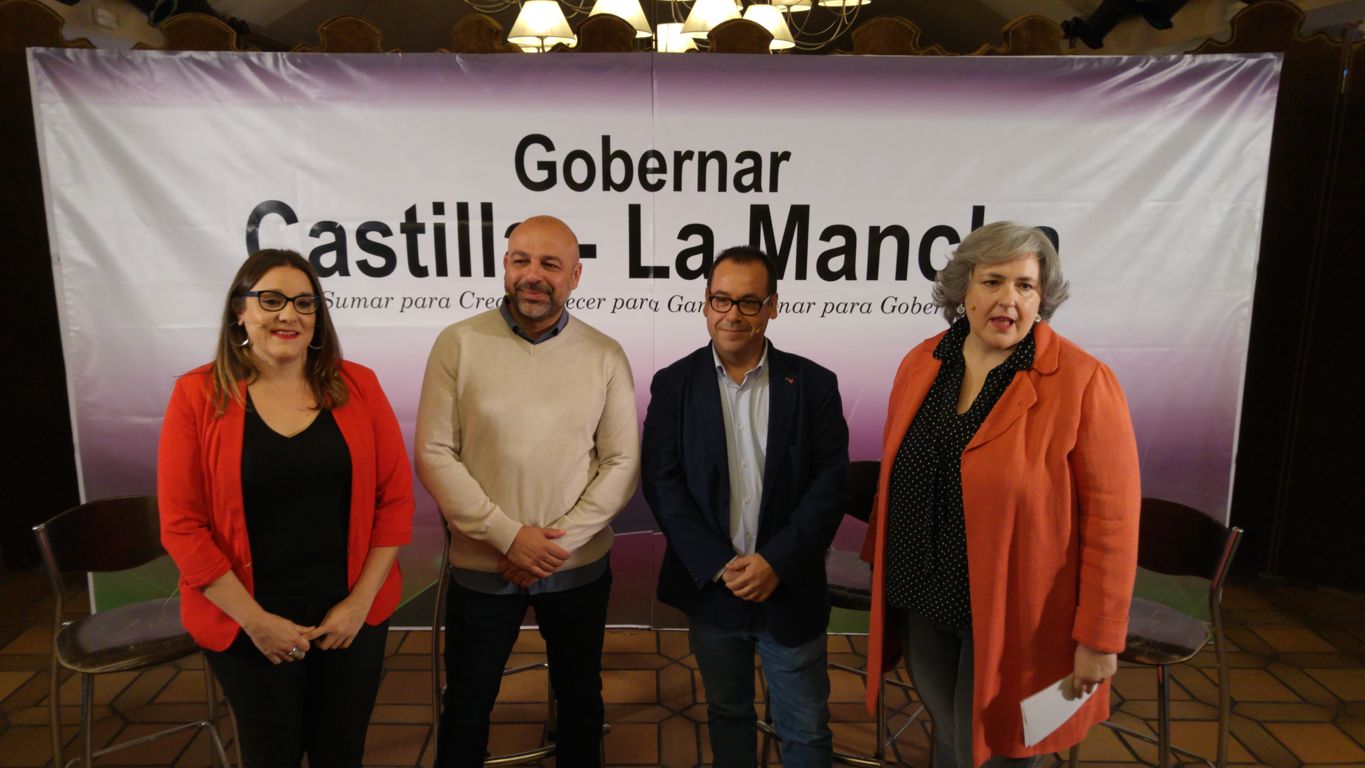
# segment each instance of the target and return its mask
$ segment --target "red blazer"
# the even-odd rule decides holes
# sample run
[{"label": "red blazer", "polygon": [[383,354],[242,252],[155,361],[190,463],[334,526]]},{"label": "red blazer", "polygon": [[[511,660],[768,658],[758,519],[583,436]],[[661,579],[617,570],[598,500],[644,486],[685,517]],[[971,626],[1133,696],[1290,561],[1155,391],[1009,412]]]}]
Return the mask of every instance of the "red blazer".
[{"label": "red blazer", "polygon": [[[1136,565],[1141,490],[1136,446],[1124,396],[1111,370],[1042,323],[1035,328],[1036,351],[1033,367],[1015,378],[963,453],[961,464],[974,644],[973,753],[978,766],[991,755],[1021,757],[1066,749],[1082,740],[1091,725],[1107,718],[1109,685],[1104,684],[1066,724],[1034,747],[1025,747],[1019,701],[1073,672],[1075,643],[1114,653],[1123,650]],[[897,452],[941,365],[932,354],[943,333],[912,348],[900,365],[891,394],[885,431],[877,501],[862,553],[874,570],[868,669],[889,670],[899,655],[898,643],[885,618],[887,488]],[[868,677],[867,704],[875,707],[877,675]]]},{"label": "red blazer", "polygon": [[[158,500],[163,544],[180,570],[181,616],[188,633],[204,648],[222,651],[231,644],[241,627],[203,595],[203,588],[231,569],[249,592],[254,592],[252,561],[243,507],[241,467],[245,412],[241,404],[231,399],[221,418],[215,412],[210,364],[192,370],[177,380],[164,418],[158,452]],[[348,446],[353,466],[347,560],[349,584],[354,585],[371,548],[406,544],[411,540],[413,508],[410,466],[398,423],[373,371],[358,364],[343,361],[341,370],[350,398],[332,413]],[[370,625],[381,623],[396,609],[400,595],[400,573],[395,564],[375,598],[366,620]]]}]

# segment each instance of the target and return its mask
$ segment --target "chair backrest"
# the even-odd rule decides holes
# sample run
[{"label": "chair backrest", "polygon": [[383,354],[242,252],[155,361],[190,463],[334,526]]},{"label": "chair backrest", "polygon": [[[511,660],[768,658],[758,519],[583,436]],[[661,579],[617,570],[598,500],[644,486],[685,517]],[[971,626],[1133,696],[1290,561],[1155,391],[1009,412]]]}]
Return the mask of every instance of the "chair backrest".
[{"label": "chair backrest", "polygon": [[848,502],[844,511],[846,515],[865,522],[869,520],[875,499],[880,470],[880,461],[872,460],[870,461],[851,461],[848,466]]},{"label": "chair backrest", "polygon": [[448,52],[461,53],[499,53],[510,52],[521,53],[520,48],[506,41],[506,33],[502,24],[492,17],[481,13],[471,13],[460,18],[451,29],[452,45]]},{"label": "chair backrest", "polygon": [[1142,568],[1164,574],[1179,576],[1196,576],[1209,580],[1209,598],[1211,615],[1217,623],[1222,590],[1243,533],[1239,527],[1226,527],[1198,510],[1176,502],[1144,497],[1142,501],[1138,561]]},{"label": "chair backrest", "polygon": [[[385,52],[382,41],[382,31],[366,18],[353,15],[340,15],[323,22],[316,28],[320,44],[316,47],[305,44],[295,45],[293,52],[364,53],[380,53]],[[396,50],[388,52],[401,52]]]},{"label": "chair backrest", "polygon": [[725,21],[713,28],[707,35],[712,53],[735,53],[768,54],[770,44],[773,39],[773,34],[760,24],[749,19],[737,18]]},{"label": "chair backrest", "polygon": [[432,723],[440,723],[442,698],[441,674],[444,645],[441,641],[450,574],[449,569],[450,564],[449,553],[452,535],[448,523],[438,511],[444,536],[444,542],[437,579],[435,585],[435,595],[430,639],[431,691]]},{"label": "chair backrest", "polygon": [[624,52],[633,52],[637,32],[631,23],[620,17],[610,14],[600,14],[584,20],[577,31],[578,42],[574,50],[581,53]]},{"label": "chair backrest", "polygon": [[1142,568],[1164,574],[1180,576],[1196,576],[1211,580],[1215,576],[1228,531],[1223,525],[1196,509],[1176,502],[1152,498],[1143,498],[1141,504],[1140,532],[1138,562]]},{"label": "chair backrest", "polygon": [[198,51],[246,51],[240,45],[237,31],[223,19],[210,14],[191,12],[172,16],[160,24],[164,45],[159,49],[140,42],[133,46],[133,50]]},{"label": "chair backrest", "polygon": [[59,580],[61,574],[80,571],[106,572],[129,569],[149,562],[166,553],[161,544],[157,503],[155,496],[125,496],[95,500],[69,509],[33,528],[45,563],[52,577]]},{"label": "chair backrest", "polygon": [[883,16],[869,19],[851,31],[854,54],[870,55],[953,55],[936,42],[926,47],[920,44],[921,30],[915,23],[901,16]]}]

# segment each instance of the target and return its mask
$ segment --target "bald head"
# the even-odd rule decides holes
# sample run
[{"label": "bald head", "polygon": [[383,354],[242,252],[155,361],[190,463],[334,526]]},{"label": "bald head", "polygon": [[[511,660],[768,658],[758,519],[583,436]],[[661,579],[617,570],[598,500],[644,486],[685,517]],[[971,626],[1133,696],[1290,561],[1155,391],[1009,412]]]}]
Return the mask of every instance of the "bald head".
[{"label": "bald head", "polygon": [[564,303],[578,284],[581,270],[577,237],[564,222],[554,217],[541,215],[528,218],[515,227],[509,236],[508,251],[504,258],[505,284],[508,306],[519,326],[529,334],[535,335],[554,326],[563,311]]},{"label": "bald head", "polygon": [[578,261],[578,241],[573,231],[560,219],[547,215],[539,215],[527,218],[517,225],[509,234],[509,253],[518,248],[533,244],[538,244],[545,248],[571,251],[574,262]]}]

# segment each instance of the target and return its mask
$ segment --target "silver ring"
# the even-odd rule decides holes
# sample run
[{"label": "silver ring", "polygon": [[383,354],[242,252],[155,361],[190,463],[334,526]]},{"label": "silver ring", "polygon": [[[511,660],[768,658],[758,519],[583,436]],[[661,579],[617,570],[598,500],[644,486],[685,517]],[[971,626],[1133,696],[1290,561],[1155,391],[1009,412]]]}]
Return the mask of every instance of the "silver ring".
[{"label": "silver ring", "polygon": [[295,646],[288,651],[286,655],[291,658],[298,659],[302,658],[303,656],[302,652]]}]

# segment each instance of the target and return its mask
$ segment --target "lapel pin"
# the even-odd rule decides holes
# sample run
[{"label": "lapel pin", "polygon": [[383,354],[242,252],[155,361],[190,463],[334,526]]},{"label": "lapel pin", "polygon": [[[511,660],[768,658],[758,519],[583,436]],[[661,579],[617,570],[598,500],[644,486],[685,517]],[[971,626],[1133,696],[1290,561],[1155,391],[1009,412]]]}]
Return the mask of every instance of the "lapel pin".
[{"label": "lapel pin", "polygon": [[793,377],[784,377],[785,381],[790,384],[795,384],[795,378]]}]

